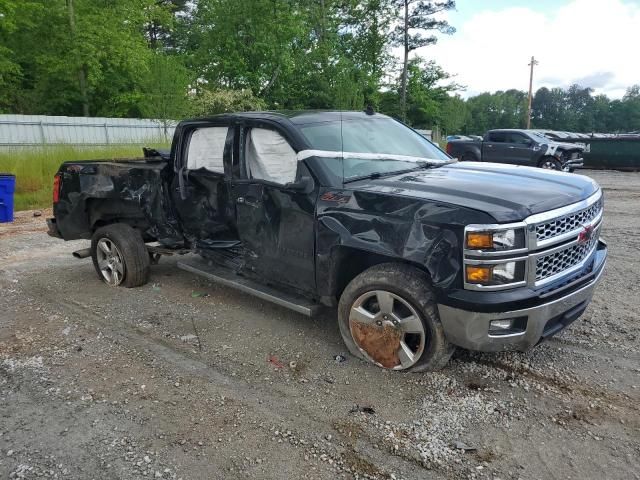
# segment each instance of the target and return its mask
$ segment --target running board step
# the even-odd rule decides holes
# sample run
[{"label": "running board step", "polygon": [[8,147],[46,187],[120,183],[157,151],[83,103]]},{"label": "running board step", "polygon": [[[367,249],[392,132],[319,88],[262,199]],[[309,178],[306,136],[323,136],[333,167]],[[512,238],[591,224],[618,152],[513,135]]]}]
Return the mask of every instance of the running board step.
[{"label": "running board step", "polygon": [[322,307],[318,304],[310,301],[301,297],[290,295],[238,275],[227,269],[214,265],[210,265],[205,259],[187,259],[181,260],[177,263],[178,268],[199,275],[219,284],[236,289],[310,317],[315,316]]}]

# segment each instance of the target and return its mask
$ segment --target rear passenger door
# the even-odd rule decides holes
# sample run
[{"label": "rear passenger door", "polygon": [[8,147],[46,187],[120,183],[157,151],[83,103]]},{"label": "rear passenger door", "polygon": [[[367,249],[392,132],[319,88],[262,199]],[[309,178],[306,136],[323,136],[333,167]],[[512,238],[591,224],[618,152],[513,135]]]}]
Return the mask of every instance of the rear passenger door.
[{"label": "rear passenger door", "polygon": [[482,161],[486,162],[503,163],[507,162],[508,157],[507,132],[489,132],[487,139],[482,144]]},{"label": "rear passenger door", "polygon": [[185,237],[196,250],[205,251],[223,246],[227,243],[238,240],[231,197],[231,159],[235,134],[235,127],[225,120],[214,122],[204,121],[186,125],[176,152],[177,157],[176,170],[171,185],[171,203],[173,204]]}]

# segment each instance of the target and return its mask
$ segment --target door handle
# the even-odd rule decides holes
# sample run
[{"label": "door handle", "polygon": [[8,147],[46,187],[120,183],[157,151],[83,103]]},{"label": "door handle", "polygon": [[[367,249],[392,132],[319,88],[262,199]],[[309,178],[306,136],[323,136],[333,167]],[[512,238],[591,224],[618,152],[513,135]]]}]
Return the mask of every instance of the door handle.
[{"label": "door handle", "polygon": [[511,146],[507,147],[510,149],[514,149],[517,147]]},{"label": "door handle", "polygon": [[488,145],[484,145],[488,148],[492,148],[494,146],[490,144],[486,144]]},{"label": "door handle", "polygon": [[236,201],[238,205],[239,204],[245,204],[245,198],[243,197],[238,197]]}]

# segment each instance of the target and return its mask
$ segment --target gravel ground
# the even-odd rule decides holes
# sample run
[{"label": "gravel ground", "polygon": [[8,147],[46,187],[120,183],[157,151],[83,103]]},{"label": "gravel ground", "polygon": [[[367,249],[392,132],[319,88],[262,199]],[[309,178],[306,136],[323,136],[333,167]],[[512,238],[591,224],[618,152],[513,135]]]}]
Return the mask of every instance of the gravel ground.
[{"label": "gravel ground", "polygon": [[346,354],[332,312],[313,320],[177,270],[172,257],[153,267],[150,284],[137,289],[112,289],[99,281],[89,260],[74,260],[70,253],[87,242],[62,242],[45,236],[42,218],[22,211],[14,225],[0,225],[0,478],[140,479],[262,478],[499,479],[640,479],[640,368],[639,327],[640,173],[587,172],[603,185],[606,197],[604,237],[610,244],[610,257],[604,279],[585,315],[568,330],[529,353],[482,354],[460,351],[442,372],[423,374],[392,373],[370,366]]}]

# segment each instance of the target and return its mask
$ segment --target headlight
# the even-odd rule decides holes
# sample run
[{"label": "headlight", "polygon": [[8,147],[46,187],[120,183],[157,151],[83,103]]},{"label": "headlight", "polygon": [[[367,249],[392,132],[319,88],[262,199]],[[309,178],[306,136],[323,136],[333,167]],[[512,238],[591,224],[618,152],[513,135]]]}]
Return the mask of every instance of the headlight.
[{"label": "headlight", "polygon": [[509,261],[501,263],[495,263],[483,265],[466,265],[465,272],[465,279],[467,284],[472,284],[482,286],[494,286],[514,284],[525,281],[525,260]]},{"label": "headlight", "polygon": [[513,250],[523,248],[525,245],[524,229],[520,228],[516,229],[510,229],[490,231],[466,231],[465,248],[471,250],[485,250],[492,251]]}]

